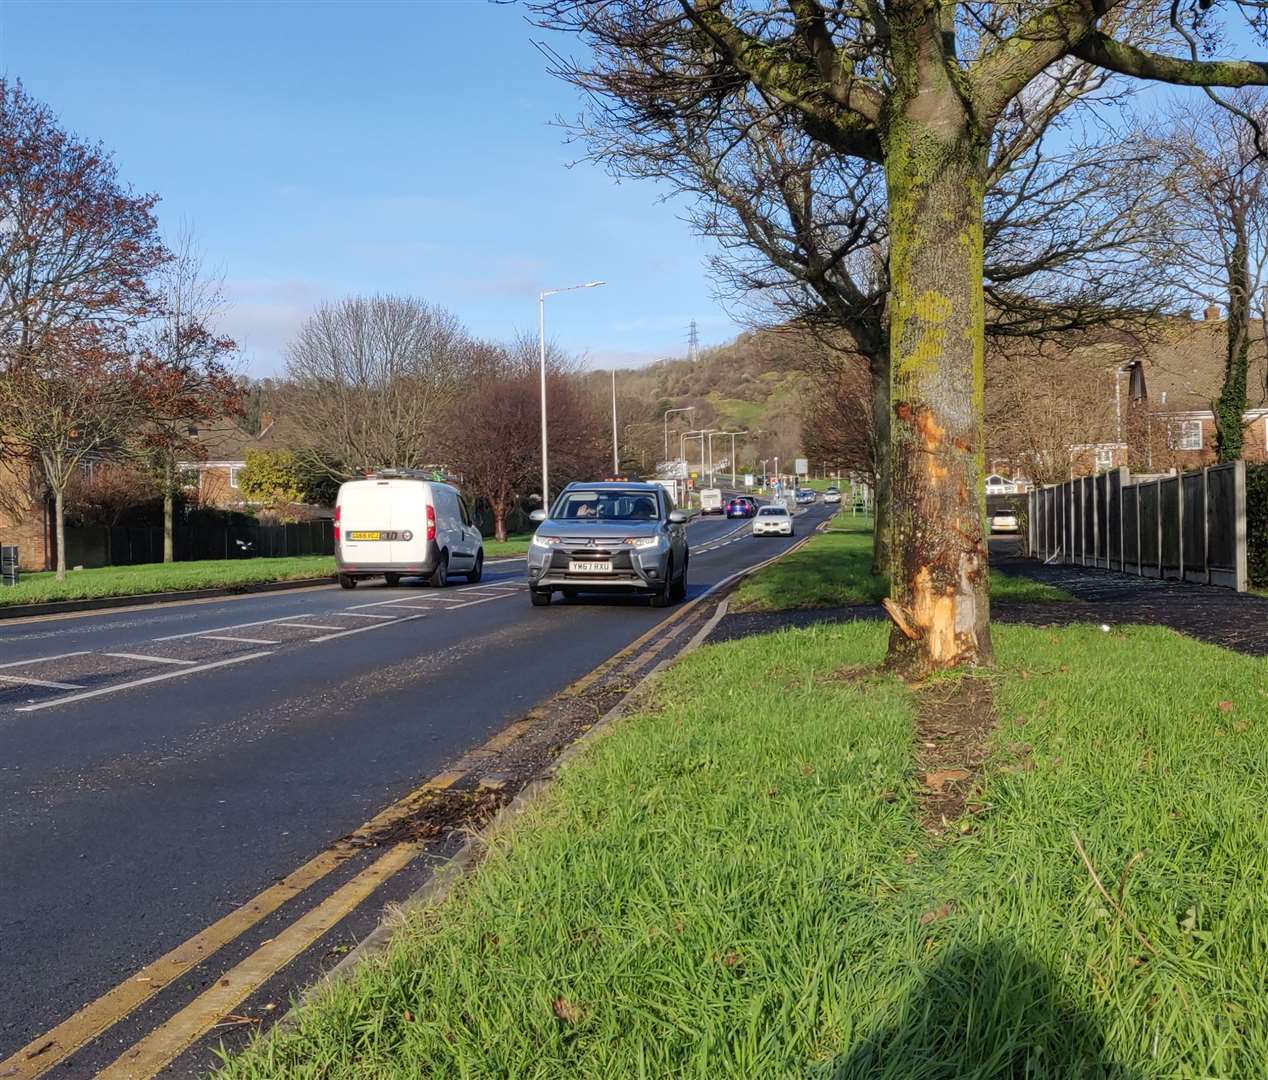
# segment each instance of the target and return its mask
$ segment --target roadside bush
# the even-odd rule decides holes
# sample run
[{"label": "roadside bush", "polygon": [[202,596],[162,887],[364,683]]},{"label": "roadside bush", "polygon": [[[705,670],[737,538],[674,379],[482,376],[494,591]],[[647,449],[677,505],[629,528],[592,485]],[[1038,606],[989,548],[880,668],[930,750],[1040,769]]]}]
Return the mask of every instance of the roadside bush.
[{"label": "roadside bush", "polygon": [[1250,584],[1261,587],[1268,586],[1268,464],[1246,466],[1247,559]]}]

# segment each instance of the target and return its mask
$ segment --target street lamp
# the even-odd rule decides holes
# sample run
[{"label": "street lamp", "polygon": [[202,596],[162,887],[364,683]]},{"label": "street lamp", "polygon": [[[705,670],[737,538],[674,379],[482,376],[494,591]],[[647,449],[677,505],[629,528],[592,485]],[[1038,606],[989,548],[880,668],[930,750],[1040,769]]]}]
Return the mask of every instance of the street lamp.
[{"label": "street lamp", "polygon": [[713,460],[711,440],[714,435],[726,435],[727,433],[717,429],[714,429],[707,432],[708,438],[708,453],[709,467],[708,465],[710,487],[714,484],[713,469]]},{"label": "street lamp", "polygon": [[733,488],[737,487],[736,456],[735,438],[749,433],[746,431],[737,431],[735,432],[721,432],[725,436],[730,436],[731,442],[732,484]]},{"label": "street lamp", "polygon": [[614,479],[618,478],[620,472],[618,442],[618,432],[617,409],[615,378],[615,369],[612,369],[611,378],[612,418],[613,452],[613,475]]},{"label": "street lamp", "polygon": [[546,396],[546,349],[544,327],[544,302],[547,297],[566,292],[597,287],[607,284],[603,281],[594,281],[586,283],[562,288],[543,291],[539,293],[539,336],[540,382],[541,436],[542,460],[542,507],[549,513],[547,407]]},{"label": "street lamp", "polygon": [[664,416],[664,451],[666,460],[668,460],[668,415],[681,412],[694,412],[696,407],[691,407],[673,408],[665,411]]}]

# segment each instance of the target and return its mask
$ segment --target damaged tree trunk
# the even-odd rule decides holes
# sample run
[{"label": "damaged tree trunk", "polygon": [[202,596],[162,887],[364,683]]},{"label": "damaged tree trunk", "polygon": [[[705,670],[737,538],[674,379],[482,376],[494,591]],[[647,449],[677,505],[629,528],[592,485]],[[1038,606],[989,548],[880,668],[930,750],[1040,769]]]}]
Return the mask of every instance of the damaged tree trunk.
[{"label": "damaged tree trunk", "polygon": [[992,661],[985,520],[983,407],[984,391],[983,195],[985,183],[986,138],[973,132],[959,97],[946,85],[913,93],[888,119],[885,143],[890,222],[891,438],[891,592],[886,607],[895,623],[890,642],[890,664],[916,674],[962,665],[988,664]]},{"label": "damaged tree trunk", "polygon": [[1242,457],[1245,427],[1244,417],[1248,402],[1250,272],[1249,267],[1249,245],[1245,215],[1240,206],[1234,206],[1231,213],[1232,246],[1227,256],[1228,302],[1226,361],[1220,396],[1213,406],[1216,423],[1216,458],[1220,463],[1235,461]]}]

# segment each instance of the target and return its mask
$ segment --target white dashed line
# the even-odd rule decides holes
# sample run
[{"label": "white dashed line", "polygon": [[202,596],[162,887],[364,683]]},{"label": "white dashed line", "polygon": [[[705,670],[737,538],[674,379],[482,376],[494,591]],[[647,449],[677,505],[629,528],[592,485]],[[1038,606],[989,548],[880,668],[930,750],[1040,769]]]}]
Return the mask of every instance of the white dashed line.
[{"label": "white dashed line", "polygon": [[264,639],[225,635],[204,634],[198,636],[205,640],[209,640],[268,645],[275,645],[282,643],[273,639]]},{"label": "white dashed line", "polygon": [[350,635],[384,628],[401,623],[424,617],[420,614],[407,616],[394,620],[390,623],[386,622],[378,623],[374,625],[362,626],[310,639],[312,643],[319,643]]},{"label": "white dashed line", "polygon": [[88,654],[88,650],[81,650],[45,657],[39,657],[34,659],[14,661],[0,664],[0,668],[8,668],[22,666],[29,664],[41,663]]},{"label": "white dashed line", "polygon": [[74,694],[68,695],[29,705],[17,707],[15,711],[34,711],[93,698],[137,687],[248,661],[273,654],[269,651],[261,651],[192,667],[188,667],[122,683]]},{"label": "white dashed line", "polygon": [[198,661],[187,659],[154,656],[122,652],[108,652],[101,654],[110,657],[174,665],[194,665]]},{"label": "white dashed line", "polygon": [[395,621],[396,616],[383,614],[365,613],[348,610],[337,612],[340,616],[349,617],[355,617],[379,620],[388,620]]},{"label": "white dashed line", "polygon": [[258,620],[203,630],[186,632],[155,638],[154,641],[167,641],[206,636],[228,631],[268,625],[282,620],[289,617],[283,616],[278,618]]},{"label": "white dashed line", "polygon": [[269,625],[280,627],[313,630],[336,630],[345,629],[342,627],[319,624],[291,622],[277,622]]},{"label": "white dashed line", "polygon": [[0,675],[0,681],[47,688],[70,690],[83,689],[77,684],[70,684],[25,677]]}]

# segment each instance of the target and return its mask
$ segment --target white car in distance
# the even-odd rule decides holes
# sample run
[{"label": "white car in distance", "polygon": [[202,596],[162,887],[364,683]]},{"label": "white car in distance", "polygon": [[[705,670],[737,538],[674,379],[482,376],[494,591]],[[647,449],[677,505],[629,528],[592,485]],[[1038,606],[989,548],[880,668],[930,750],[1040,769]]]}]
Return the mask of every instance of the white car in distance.
[{"label": "white car in distance", "polygon": [[824,500],[825,504],[838,504],[842,502],[842,497],[838,488],[834,487],[829,487],[824,494]]},{"label": "white car in distance", "polygon": [[794,536],[793,519],[786,506],[776,503],[760,507],[754,519],[752,529],[754,536],[773,535]]}]

